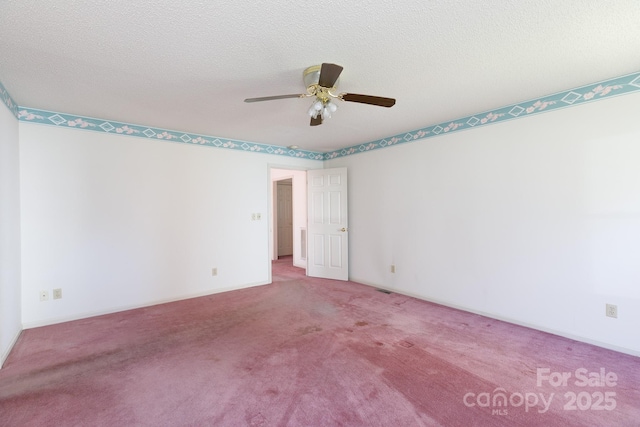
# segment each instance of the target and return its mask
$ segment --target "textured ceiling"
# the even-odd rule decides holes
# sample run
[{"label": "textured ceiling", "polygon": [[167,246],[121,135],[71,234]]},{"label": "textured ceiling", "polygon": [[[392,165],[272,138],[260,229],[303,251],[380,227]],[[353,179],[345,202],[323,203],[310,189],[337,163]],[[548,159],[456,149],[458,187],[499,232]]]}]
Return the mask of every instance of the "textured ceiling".
[{"label": "textured ceiling", "polygon": [[[497,0],[479,1],[379,0],[306,2],[294,1],[257,1],[79,0],[74,1],[6,0],[0,2],[0,81],[20,106],[280,146],[297,145],[304,149],[324,152],[366,142],[640,70],[640,2],[636,0]],[[322,62],[333,62],[344,66],[338,90],[397,98],[397,104],[390,109],[341,101],[334,117],[317,127],[310,127],[306,111],[312,101],[302,98],[250,104],[242,102],[244,98],[305,92],[301,71]]]}]

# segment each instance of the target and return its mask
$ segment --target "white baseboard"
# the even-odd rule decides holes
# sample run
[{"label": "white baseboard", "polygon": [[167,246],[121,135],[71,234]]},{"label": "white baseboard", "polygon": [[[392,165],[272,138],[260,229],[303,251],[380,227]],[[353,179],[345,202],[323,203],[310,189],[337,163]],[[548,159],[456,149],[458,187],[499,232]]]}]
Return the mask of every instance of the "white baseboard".
[{"label": "white baseboard", "polygon": [[168,303],[211,295],[219,293],[237,290],[264,285],[272,282],[257,282],[243,285],[217,289],[214,290],[191,294],[172,299],[155,300],[144,304],[116,307],[112,309],[80,313],[69,316],[65,316],[31,322],[23,322],[22,329],[29,329],[77,320],[125,311]]},{"label": "white baseboard", "polygon": [[399,294],[451,308],[467,312],[484,316],[489,318],[506,322],[512,324],[525,327],[547,333],[573,340],[578,341],[633,356],[640,357],[640,351],[614,345],[596,340],[591,339],[587,337],[576,335],[553,329],[543,327],[514,319],[493,314],[453,304],[407,292],[399,291],[396,289],[380,286],[353,278],[348,279],[353,282],[358,283]]},{"label": "white baseboard", "polygon": [[1,369],[13,348],[17,342],[18,339],[22,331],[23,330],[18,330],[15,334],[6,350],[0,355],[0,369]]}]

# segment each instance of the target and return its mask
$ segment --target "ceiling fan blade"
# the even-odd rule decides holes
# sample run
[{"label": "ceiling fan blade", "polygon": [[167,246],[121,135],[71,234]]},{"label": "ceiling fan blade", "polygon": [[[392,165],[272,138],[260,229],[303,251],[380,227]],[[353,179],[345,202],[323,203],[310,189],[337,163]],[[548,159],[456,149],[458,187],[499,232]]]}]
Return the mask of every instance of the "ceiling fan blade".
[{"label": "ceiling fan blade", "polygon": [[334,86],[340,75],[343,69],[340,65],[328,63],[322,63],[321,68],[318,84],[323,87],[330,88]]},{"label": "ceiling fan blade", "polygon": [[299,94],[292,94],[288,95],[284,95],[272,96],[253,98],[248,98],[243,101],[249,103],[256,102],[267,101],[274,100],[292,98],[302,98],[306,96],[307,95]]},{"label": "ceiling fan blade", "polygon": [[310,126],[317,126],[322,124],[322,118],[319,114],[316,118],[311,117]]},{"label": "ceiling fan blade", "polygon": [[341,95],[341,98],[345,101],[361,103],[385,107],[391,107],[395,104],[396,100],[392,98],[388,98],[375,96],[356,94],[346,93]]}]

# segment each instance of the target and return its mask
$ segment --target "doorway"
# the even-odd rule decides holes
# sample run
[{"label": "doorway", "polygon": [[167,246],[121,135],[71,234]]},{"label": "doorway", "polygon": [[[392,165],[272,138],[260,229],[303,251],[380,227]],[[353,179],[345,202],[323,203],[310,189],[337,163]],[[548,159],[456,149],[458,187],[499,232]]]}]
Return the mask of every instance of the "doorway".
[{"label": "doorway", "polygon": [[[281,185],[284,192],[288,191],[288,181],[291,180],[292,232],[292,244],[293,248],[292,265],[304,269],[309,276],[348,280],[348,231],[347,208],[347,168],[300,170],[278,169],[270,166],[269,171],[270,205],[271,215],[269,241],[270,266],[273,261],[277,261],[281,250],[278,242],[279,238],[288,239],[288,223],[278,215],[278,189]],[[279,232],[279,220],[286,225],[287,231]],[[288,204],[284,201],[282,209],[288,210]]]},{"label": "doorway", "polygon": [[274,195],[276,199],[276,216],[275,220],[277,225],[276,238],[277,244],[276,246],[278,259],[289,256],[293,257],[293,215],[292,192],[292,178],[276,181],[276,194]]},{"label": "doorway", "polygon": [[[306,237],[307,215],[307,170],[281,169],[274,167],[270,167],[270,210],[271,214],[269,242],[270,262],[278,260],[279,256],[288,256],[293,266],[306,269],[307,265],[307,259],[306,252],[307,248]],[[288,195],[290,191],[290,202]],[[289,249],[289,240],[291,248]]]}]

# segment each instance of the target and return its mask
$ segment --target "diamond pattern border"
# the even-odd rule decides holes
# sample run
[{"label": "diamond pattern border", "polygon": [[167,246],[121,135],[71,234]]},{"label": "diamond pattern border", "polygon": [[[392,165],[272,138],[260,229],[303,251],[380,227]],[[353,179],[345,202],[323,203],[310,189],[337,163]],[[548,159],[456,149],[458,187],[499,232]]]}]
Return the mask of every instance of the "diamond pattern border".
[{"label": "diamond pattern border", "polygon": [[0,81],[0,98],[5,105],[18,120],[19,118],[18,105]]},{"label": "diamond pattern border", "polygon": [[525,111],[525,109],[518,105],[515,105],[509,112],[509,114],[515,117],[517,117]]},{"label": "diamond pattern border", "polygon": [[568,104],[572,104],[579,100],[582,96],[582,95],[572,91],[565,95],[561,100],[562,101]]},{"label": "diamond pattern border", "polygon": [[481,121],[481,120],[474,116],[475,117],[472,117],[466,122],[468,125],[473,127],[474,126]]},{"label": "diamond pattern border", "polygon": [[[640,71],[632,74],[611,79],[601,82],[591,84],[524,102],[433,125],[416,130],[365,143],[360,143],[356,145],[325,153],[303,150],[290,150],[280,146],[242,141],[224,140],[214,136],[207,136],[123,123],[106,121],[87,117],[17,106],[0,81],[0,98],[19,121],[23,121],[58,126],[66,125],[73,128],[101,132],[110,132],[115,130],[117,134],[180,143],[196,143],[200,145],[251,152],[264,152],[275,155],[304,158],[322,161],[388,147],[399,144],[421,140],[472,128],[528,116],[557,109],[591,102],[613,96],[640,91]],[[593,96],[593,87],[605,88]]]},{"label": "diamond pattern border", "polygon": [[66,119],[65,119],[58,114],[54,114],[56,115],[49,116],[48,119],[53,123],[56,125],[58,125],[62,124],[66,122]]},{"label": "diamond pattern border", "polygon": [[109,122],[105,122],[101,124],[98,126],[106,132],[109,132],[116,128]]}]

